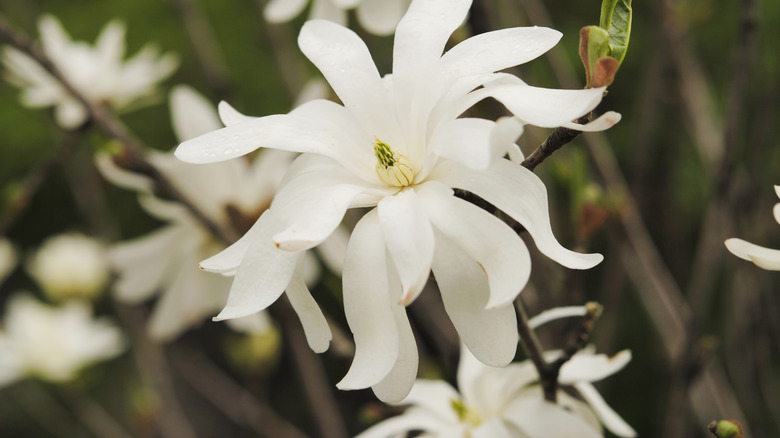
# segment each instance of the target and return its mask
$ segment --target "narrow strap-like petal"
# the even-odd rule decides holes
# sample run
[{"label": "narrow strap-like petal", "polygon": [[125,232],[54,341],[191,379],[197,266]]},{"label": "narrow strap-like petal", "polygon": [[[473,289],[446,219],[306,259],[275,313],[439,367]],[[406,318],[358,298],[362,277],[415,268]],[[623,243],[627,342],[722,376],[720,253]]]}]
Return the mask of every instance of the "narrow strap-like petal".
[{"label": "narrow strap-like petal", "polygon": [[582,352],[575,355],[560,368],[559,380],[561,384],[571,384],[578,381],[596,382],[617,372],[626,366],[630,361],[632,357],[630,350],[624,350],[613,356],[609,356],[602,354],[589,354]]},{"label": "narrow strap-like petal", "polygon": [[317,353],[321,353],[327,350],[332,336],[331,331],[325,318],[319,306],[313,298],[303,279],[302,266],[300,262],[293,276],[286,289],[286,293],[292,306],[299,318],[303,327],[306,338],[310,348]]},{"label": "narrow strap-like petal", "polygon": [[606,402],[591,383],[587,382],[580,382],[575,384],[575,388],[590,406],[598,418],[605,427],[614,434],[623,438],[632,438],[637,435],[634,429],[619,416]]}]

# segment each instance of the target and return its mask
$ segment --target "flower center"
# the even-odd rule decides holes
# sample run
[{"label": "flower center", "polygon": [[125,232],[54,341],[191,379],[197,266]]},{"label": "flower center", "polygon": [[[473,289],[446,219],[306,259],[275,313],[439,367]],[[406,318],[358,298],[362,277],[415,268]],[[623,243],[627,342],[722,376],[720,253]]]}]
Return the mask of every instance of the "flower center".
[{"label": "flower center", "polygon": [[454,410],[458,418],[461,422],[470,424],[473,426],[477,426],[482,422],[478,414],[473,410],[469,409],[462,400],[458,399],[451,399],[450,401],[452,409]]},{"label": "flower center", "polygon": [[385,183],[391,186],[398,187],[404,187],[410,185],[414,179],[414,172],[408,159],[405,155],[392,150],[390,146],[374,137],[374,149],[377,160],[376,171],[380,179]]}]

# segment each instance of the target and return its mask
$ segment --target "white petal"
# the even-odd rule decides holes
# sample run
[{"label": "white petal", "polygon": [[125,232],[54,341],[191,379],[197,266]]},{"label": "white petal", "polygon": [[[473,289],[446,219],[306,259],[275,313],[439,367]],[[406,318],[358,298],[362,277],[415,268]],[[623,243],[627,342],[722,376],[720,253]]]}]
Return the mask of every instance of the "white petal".
[{"label": "white petal", "polygon": [[751,261],[761,268],[769,270],[780,270],[780,250],[771,249],[759,246],[743,240],[735,238],[731,238],[724,241],[728,250],[738,257],[746,260]]},{"label": "white petal", "polygon": [[[459,420],[455,412],[452,408],[452,401],[460,400],[460,396],[456,390],[447,382],[440,380],[434,380],[418,379],[407,397],[403,400],[402,404],[409,405],[414,405],[429,411],[447,422],[458,422]],[[458,371],[460,374],[460,367]]]},{"label": "white petal", "polygon": [[395,30],[397,25],[404,14],[409,1],[405,0],[362,0],[356,10],[357,19],[361,26],[371,33],[380,36],[391,35]]},{"label": "white petal", "polygon": [[478,426],[471,430],[470,438],[515,438],[515,434],[500,418],[491,418],[481,422]]},{"label": "white petal", "polygon": [[[780,203],[777,204],[776,203],[773,209],[773,214],[775,218],[779,225],[780,223]],[[776,187],[780,187],[780,186],[776,186]]]},{"label": "white petal", "polygon": [[625,367],[632,358],[630,350],[624,350],[613,356],[609,356],[602,354],[590,354],[582,353],[576,354],[560,368],[559,381],[563,384],[569,384],[580,381],[595,382],[613,374]]},{"label": "white petal", "polygon": [[226,306],[214,320],[216,321],[249,315],[264,309],[277,300],[289,283],[301,253],[288,252],[278,249],[273,243],[271,237],[278,232],[279,225],[275,218],[266,211],[257,222],[257,233],[252,235],[252,239],[244,255],[233,282]]},{"label": "white petal", "polygon": [[24,373],[24,365],[15,350],[13,341],[0,332],[0,387],[6,386],[21,378]]},{"label": "white petal", "polygon": [[320,308],[312,296],[303,280],[300,270],[300,263],[299,268],[293,276],[286,289],[287,295],[302,324],[306,338],[310,348],[317,353],[321,353],[327,350],[332,337],[330,329],[326,320]]},{"label": "white petal", "polygon": [[305,7],[307,2],[306,0],[271,0],[265,7],[263,12],[265,20],[272,23],[276,23],[285,22],[290,20],[301,13]]},{"label": "white petal", "polygon": [[637,435],[633,428],[622,419],[605,401],[591,383],[585,382],[579,382],[574,385],[584,400],[588,403],[604,426],[614,434],[620,437],[627,438],[632,438]]},{"label": "white petal", "polygon": [[622,117],[618,112],[608,111],[596,119],[584,125],[572,122],[561,124],[561,126],[567,128],[584,132],[592,132],[603,131],[610,128],[619,122]]},{"label": "white petal", "polygon": [[121,64],[121,61],[124,55],[125,47],[124,41],[126,28],[124,24],[117,20],[113,20],[107,23],[96,40],[95,47],[96,51],[100,56],[101,60],[106,71],[110,71],[109,69]]},{"label": "white petal", "polygon": [[170,100],[172,124],[176,136],[179,141],[184,141],[218,129],[222,127],[220,123],[214,106],[204,97],[189,86],[179,85],[172,89],[170,96]]},{"label": "white petal", "polygon": [[320,256],[323,262],[331,272],[340,276],[343,271],[346,249],[349,238],[349,233],[345,227],[340,226],[335,229],[333,233],[317,247],[317,252]]},{"label": "white petal", "polygon": [[59,105],[55,108],[55,118],[58,124],[65,129],[74,129],[76,128],[87,120],[88,116],[86,109],[82,105],[82,104],[69,97],[64,100],[60,101]]},{"label": "white petal", "polygon": [[[395,364],[386,377],[380,382],[371,387],[378,399],[388,403],[398,403],[410,393],[416,378],[419,360],[416,342],[406,313],[406,308],[397,304],[391,304],[398,333],[399,352]],[[400,287],[397,278],[389,283],[389,290],[391,291]],[[392,277],[397,277],[393,272]]]},{"label": "white petal", "polygon": [[241,122],[254,120],[258,118],[245,115],[241,113],[234,108],[228,103],[224,101],[220,101],[218,105],[218,111],[219,117],[225,126],[231,126]]},{"label": "white petal", "polygon": [[447,52],[441,59],[442,70],[449,76],[459,77],[478,74],[491,73],[525,63],[536,58],[550,49],[560,40],[562,34],[555,30],[542,27],[518,27],[489,32],[473,36],[457,45]]},{"label": "white petal", "polygon": [[523,134],[524,127],[522,123],[519,119],[512,117],[502,117],[497,120],[494,128],[491,133],[491,147],[494,157],[502,157],[507,154],[512,162],[521,163],[524,157],[522,152],[516,143],[517,139]]},{"label": "white petal", "polygon": [[528,169],[505,160],[495,160],[488,171],[483,173],[470,170],[453,162],[442,163],[435,168],[430,178],[444,182],[453,187],[461,188],[473,192],[509,215],[525,227],[542,253],[561,264],[572,269],[589,269],[602,261],[604,257],[599,254],[582,254],[568,250],[560,245],[553,235],[548,210],[546,188],[539,178]]},{"label": "white petal", "polygon": [[448,425],[424,410],[420,409],[410,408],[404,413],[396,417],[390,418],[375,425],[355,437],[358,438],[388,438],[402,436],[406,436],[405,433],[415,431],[436,432],[445,429]]},{"label": "white petal", "polygon": [[601,438],[603,434],[591,427],[581,419],[568,412],[561,407],[547,402],[540,397],[529,400],[523,400],[523,409],[506,409],[513,415],[504,415],[505,420],[512,423],[530,438],[570,437],[583,438]]},{"label": "white petal", "polygon": [[265,216],[270,214],[266,211],[244,235],[230,246],[219,253],[207,259],[200,262],[200,269],[210,272],[217,273],[225,273],[235,271],[242,262],[247,250],[258,237],[269,218]]},{"label": "white petal", "polygon": [[434,250],[434,237],[430,222],[426,215],[422,204],[412,189],[407,189],[393,196],[384,198],[379,202],[377,212],[389,253],[398,271],[401,280],[402,290],[399,303],[406,306],[413,301],[422,290],[429,278]]},{"label": "white petal", "polygon": [[602,99],[604,88],[573,90],[550,89],[533,87],[519,81],[515,83],[494,85],[489,84],[483,89],[475,91],[477,95],[483,93],[498,100],[518,118],[529,124],[542,127],[557,127],[570,122],[594,109]]},{"label": "white petal", "polygon": [[431,142],[433,146],[432,151],[442,157],[450,159],[477,170],[483,170],[488,167],[493,156],[491,149],[491,134],[496,125],[493,121],[475,118],[458,118],[450,121],[438,127],[436,132]]},{"label": "white petal", "polygon": [[360,122],[370,142],[374,135],[386,142],[393,141],[389,138],[395,130],[392,125],[385,125],[391,118],[387,117],[386,112],[390,106],[379,74],[368,50],[364,43],[353,31],[334,23],[322,20],[314,20],[303,24],[298,41],[300,48],[307,57],[321,72],[335,92],[344,104]]},{"label": "white petal", "polygon": [[432,0],[413,2],[397,27],[394,41],[393,64],[393,76],[409,74],[419,71],[438,62],[451,33],[462,24],[471,4],[470,0]]},{"label": "white petal", "polygon": [[531,328],[535,329],[545,324],[554,320],[571,317],[583,317],[587,312],[587,308],[584,306],[569,306],[565,307],[558,307],[544,311],[530,319],[528,323]]},{"label": "white petal", "polygon": [[343,297],[346,318],[355,340],[355,356],[347,375],[336,385],[341,390],[365,388],[374,385],[384,379],[393,367],[399,354],[399,338],[398,331],[388,294],[388,276],[385,252],[385,245],[376,208],[363,217],[356,226],[348,243],[343,276]]},{"label": "white petal", "polygon": [[125,189],[143,192],[151,192],[154,187],[154,181],[148,176],[133,172],[123,169],[116,165],[112,156],[107,153],[101,152],[95,153],[94,162],[96,167],[102,176],[108,181],[117,186]]},{"label": "white petal", "polygon": [[38,23],[39,33],[45,55],[53,60],[61,59],[68,53],[68,46],[72,43],[69,37],[58,20],[53,15],[46,14],[39,19]]},{"label": "white petal", "polygon": [[469,255],[470,259],[477,262],[487,278],[490,290],[490,298],[486,305],[490,308],[512,302],[524,287],[529,278],[531,270],[530,256],[524,242],[508,225],[480,208],[453,196],[451,189],[435,181],[431,181],[417,188],[427,214],[434,226]]},{"label": "white petal", "polygon": [[299,92],[292,107],[295,108],[305,103],[313,100],[322,99],[327,99],[330,92],[330,88],[326,81],[318,77],[316,78],[312,78],[307,81]]},{"label": "white petal", "polygon": [[511,304],[486,309],[490,293],[486,277],[479,265],[443,235],[436,232],[436,248],[433,264],[433,272],[440,289],[445,308],[463,342],[480,361],[488,365],[498,367],[507,365],[514,357],[516,351],[518,336],[514,309]]}]

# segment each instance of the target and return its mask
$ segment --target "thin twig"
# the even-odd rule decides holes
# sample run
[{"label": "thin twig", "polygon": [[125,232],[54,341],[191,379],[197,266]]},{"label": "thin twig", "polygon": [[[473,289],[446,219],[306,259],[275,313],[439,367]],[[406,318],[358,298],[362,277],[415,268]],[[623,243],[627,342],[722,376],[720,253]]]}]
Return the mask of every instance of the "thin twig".
[{"label": "thin twig", "polygon": [[[581,131],[560,127],[554,129],[544,142],[533,151],[521,164],[528,169],[532,171],[547,158],[563,146],[569,143],[582,133]],[[585,124],[592,120],[593,116],[593,111],[577,119],[578,124]]]},{"label": "thin twig", "polygon": [[192,203],[155,168],[146,160],[144,152],[146,148],[109,110],[105,105],[99,105],[88,100],[63,74],[56,65],[52,62],[22,34],[13,29],[0,13],[0,38],[5,39],[10,45],[31,57],[55,79],[60,83],[65,90],[85,108],[89,116],[89,120],[106,135],[116,140],[124,146],[116,161],[122,167],[148,175],[156,181],[159,194],[164,197],[176,200],[182,204],[216,237],[228,244],[233,242],[238,238],[233,231],[223,229]]},{"label": "thin twig", "polygon": [[323,438],[344,438],[348,436],[338,405],[333,395],[332,390],[319,359],[309,348],[301,325],[290,303],[286,296],[282,296],[270,309],[277,320],[280,322],[288,350],[296,369],[302,387],[308,400],[311,412]]}]

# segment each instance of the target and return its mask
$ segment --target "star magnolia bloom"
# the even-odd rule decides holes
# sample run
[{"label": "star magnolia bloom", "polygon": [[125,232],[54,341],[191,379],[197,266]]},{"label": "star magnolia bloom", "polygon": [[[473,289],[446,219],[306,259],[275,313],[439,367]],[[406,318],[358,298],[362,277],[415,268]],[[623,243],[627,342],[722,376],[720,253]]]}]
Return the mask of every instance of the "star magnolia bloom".
[{"label": "star magnolia bloom", "polygon": [[102,293],[109,279],[109,268],[106,258],[106,249],[104,245],[95,239],[79,233],[69,233],[48,238],[28,261],[27,268],[32,277],[36,280],[49,298],[56,301],[60,301],[72,298],[94,299]]},{"label": "star magnolia bloom", "polygon": [[[224,306],[232,279],[226,276],[203,275],[197,267],[199,261],[223,249],[224,245],[213,237],[183,205],[155,198],[151,192],[154,183],[145,177],[118,168],[108,155],[97,156],[98,167],[105,177],[119,186],[141,192],[140,204],[149,214],[166,223],[164,227],[148,235],[115,245],[111,248],[108,259],[119,277],[113,288],[119,301],[134,304],[144,301],[157,293],[161,295],[151,315],[148,328],[150,337],[159,341],[170,341],[187,329],[199,324]],[[228,212],[230,208],[249,218],[255,218],[268,207],[281,180],[294,155],[290,152],[269,150],[264,152],[251,163],[245,160],[235,160],[204,166],[196,166],[179,161],[170,153],[148,152],[147,158],[171,183],[213,221],[223,227],[233,227]],[[206,99],[189,87],[176,86],[170,97],[172,122],[177,137],[182,141],[221,127],[216,111]],[[247,319],[235,320],[230,327],[243,332],[262,332],[271,328],[264,312]],[[310,257],[301,262],[299,288],[314,282],[318,275],[318,263]],[[318,87],[314,84],[305,90]]]},{"label": "star magnolia bloom", "polygon": [[[177,57],[170,53],[159,57],[157,48],[147,46],[133,57],[123,63],[125,26],[118,21],[108,23],[98,37],[94,46],[71,40],[57,19],[45,14],[38,22],[43,53],[53,62],[69,82],[90,101],[99,104],[107,104],[117,110],[129,109],[130,105],[140,106],[140,99],[152,97],[157,83],[171,75],[178,65]],[[86,110],[60,83],[30,57],[14,48],[5,47],[1,60],[8,70],[8,81],[24,89],[21,98],[23,105],[31,107],[55,107],[55,117],[58,124],[67,129],[74,129],[87,120]]]},{"label": "star magnolia bloom", "polygon": [[8,305],[4,322],[4,328],[0,333],[0,385],[6,385],[25,376],[37,377],[54,382],[65,382],[73,379],[81,369],[93,363],[111,358],[124,351],[125,345],[120,331],[112,321],[101,319],[93,320],[91,307],[84,302],[70,301],[62,307],[56,308],[45,305],[28,295],[22,294],[11,298]]},{"label": "star magnolia bloom", "polygon": [[[745,260],[751,261],[757,266],[767,270],[780,271],[780,251],[759,246],[737,238],[731,238],[724,241],[728,250],[735,255]],[[780,224],[780,203],[776,203],[774,207],[773,212],[775,220]],[[774,186],[777,195],[780,199],[780,186]]]},{"label": "star magnolia bloom", "polygon": [[[408,6],[411,0],[312,0],[310,19],[324,19],[341,24],[346,24],[347,18],[347,11],[354,8],[359,24],[372,34],[383,36],[392,34]],[[290,21],[301,13],[307,5],[307,0],[270,0],[264,11],[264,16],[267,22],[277,23]]]},{"label": "star magnolia bloom", "polygon": [[[537,370],[529,360],[499,368],[488,367],[482,363],[462,347],[457,379],[459,393],[447,383],[439,380],[417,380],[410,394],[401,404],[412,406],[402,414],[379,423],[360,434],[357,438],[402,437],[413,431],[422,431],[424,437],[522,438],[574,437],[593,438],[603,436],[601,423],[615,435],[626,438],[636,436],[635,431],[616,413],[609,407],[591,383],[620,371],[631,359],[631,352],[625,350],[612,357],[595,353],[591,347],[580,351],[561,367],[559,378],[560,385],[572,387],[582,398],[584,403],[560,389],[557,394],[557,405],[544,401]],[[558,313],[545,321],[585,313],[581,306],[575,313],[568,312]],[[547,360],[552,360],[560,353],[550,352]],[[569,310],[573,308],[561,308],[550,311]]]},{"label": "star magnolia bloom", "polygon": [[[371,387],[382,400],[400,401],[412,387],[418,362],[416,346],[404,307],[416,299],[433,269],[448,313],[466,346],[485,364],[505,366],[514,356],[518,339],[512,302],[525,285],[531,270],[529,252],[520,237],[505,223],[476,206],[453,196],[453,188],[470,190],[508,214],[524,225],[542,253],[571,269],[588,269],[603,260],[601,255],[576,253],[563,248],[552,234],[544,185],[532,172],[499,157],[512,148],[523,122],[548,127],[563,125],[596,107],[604,90],[549,90],[528,86],[512,76],[492,73],[525,62],[542,54],[559,40],[559,32],[544,28],[513,28],[482,34],[462,42],[441,56],[450,34],[462,23],[472,2],[465,0],[416,0],[399,24],[395,37],[393,74],[381,78],[364,43],[353,31],[323,20],[308,21],[301,30],[298,46],[320,70],[344,104],[314,100],[285,115],[274,115],[255,119],[240,115],[223,101],[219,112],[227,127],[181,144],[175,154],[184,161],[204,163],[238,157],[261,146],[303,152],[290,169],[270,208],[245,236],[225,251],[201,263],[202,268],[216,273],[238,269],[226,307],[216,318],[225,319],[251,314],[271,305],[285,290],[302,251],[320,244],[338,226],[348,208],[375,207],[362,218],[351,235],[344,262],[343,289],[346,317],[355,338],[356,352],[351,369],[338,386],[341,390]],[[455,118],[488,95],[504,103],[517,117],[500,123],[476,118]],[[315,336],[329,336],[328,328],[302,318],[302,324]],[[604,118],[582,129],[604,128]]]}]

